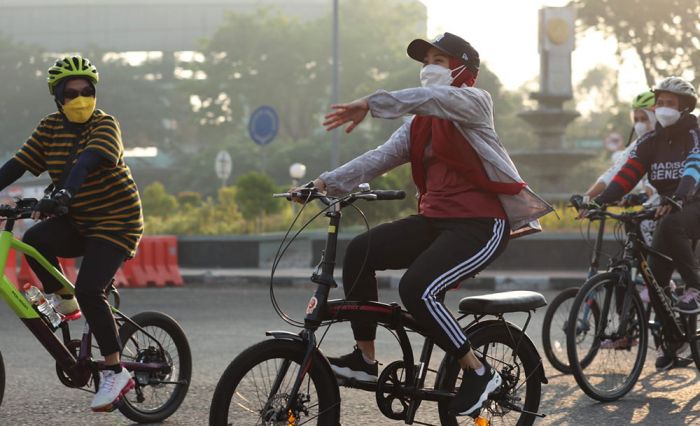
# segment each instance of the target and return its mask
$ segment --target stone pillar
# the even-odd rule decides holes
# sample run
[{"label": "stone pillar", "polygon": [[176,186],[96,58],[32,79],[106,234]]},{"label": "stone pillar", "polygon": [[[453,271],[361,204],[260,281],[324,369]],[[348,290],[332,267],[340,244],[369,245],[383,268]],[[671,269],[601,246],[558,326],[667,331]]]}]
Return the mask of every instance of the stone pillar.
[{"label": "stone pillar", "polygon": [[573,98],[571,75],[571,54],[575,47],[575,10],[573,5],[562,7],[544,7],[539,11],[540,90],[531,94],[531,98],[538,101],[537,109],[520,112],[519,116],[531,125],[538,139],[538,146],[536,150],[517,151],[512,153],[516,165],[524,166],[523,175],[533,188],[551,200],[567,199],[568,190],[564,179],[570,170],[585,159],[590,158],[590,154],[565,148],[564,137],[566,127],[580,115],[577,111],[564,109],[563,103]]}]

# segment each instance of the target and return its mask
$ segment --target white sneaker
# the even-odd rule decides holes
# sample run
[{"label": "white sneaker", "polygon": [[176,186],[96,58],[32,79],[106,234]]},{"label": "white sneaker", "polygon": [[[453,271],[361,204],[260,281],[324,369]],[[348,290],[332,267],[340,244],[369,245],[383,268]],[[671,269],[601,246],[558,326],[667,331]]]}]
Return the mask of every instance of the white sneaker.
[{"label": "white sneaker", "polygon": [[130,372],[123,368],[120,373],[115,373],[110,370],[105,370],[101,372],[101,379],[98,391],[92,401],[90,408],[96,412],[110,412],[114,410],[117,404],[127,392],[134,388],[135,383]]},{"label": "white sneaker", "polygon": [[79,318],[81,316],[80,307],[75,297],[65,299],[58,295],[54,295],[53,300],[53,304],[56,311],[69,319]]}]

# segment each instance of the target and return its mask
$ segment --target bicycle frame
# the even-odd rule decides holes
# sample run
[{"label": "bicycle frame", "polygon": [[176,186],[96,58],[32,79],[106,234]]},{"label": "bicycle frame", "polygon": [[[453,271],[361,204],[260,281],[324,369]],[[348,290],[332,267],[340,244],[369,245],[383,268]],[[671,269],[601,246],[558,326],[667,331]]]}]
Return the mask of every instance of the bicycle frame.
[{"label": "bicycle frame", "polygon": [[[360,319],[373,322],[394,331],[402,351],[402,358],[407,384],[400,392],[412,397],[404,419],[407,424],[412,424],[416,412],[422,401],[445,401],[454,397],[454,392],[424,388],[429,362],[435,344],[423,327],[396,303],[388,304],[377,302],[363,302],[340,300],[328,300],[330,289],[337,286],[334,277],[337,241],[341,217],[341,209],[352,202],[341,201],[331,205],[331,209],[325,215],[329,220],[325,247],[319,267],[321,273],[312,273],[311,280],[317,287],[307,306],[303,330],[297,335],[289,332],[277,331],[266,333],[278,339],[288,339],[300,342],[306,345],[305,355],[292,387],[287,393],[290,397],[282,413],[290,412],[300,389],[304,378],[310,369],[314,353],[319,348],[314,332],[324,323],[330,323]],[[414,364],[413,350],[407,334],[407,329],[418,333],[425,337],[418,366]],[[484,326],[496,321],[519,328],[505,320],[502,313],[497,320],[480,321],[484,316],[477,316],[465,329],[465,333],[469,335]],[[377,391],[380,383],[372,383],[343,378],[342,385],[368,391]],[[277,376],[268,393],[268,400],[277,393],[289,366],[288,359],[278,371]],[[524,338],[516,344],[524,344],[535,345],[528,339]],[[541,381],[547,382],[541,362]],[[329,364],[320,368],[327,368],[329,374],[333,374]],[[519,407],[510,407],[515,410],[522,411]],[[528,318],[525,329],[530,321],[530,312]],[[392,390],[390,384],[384,390]],[[462,319],[468,315],[464,314],[458,320]],[[532,413],[540,417],[544,415]]]},{"label": "bicycle frame", "polygon": [[[639,222],[625,223],[626,239],[622,258],[613,268],[626,276],[626,286],[619,331],[625,330],[629,319],[628,313],[631,302],[630,296],[636,291],[633,275],[637,273],[637,266],[649,290],[650,303],[662,325],[661,332],[665,335],[668,342],[678,342],[685,341],[688,337],[684,331],[684,327],[674,313],[671,304],[662,287],[655,279],[648,263],[648,256],[656,256],[665,261],[672,262],[671,258],[647,245],[641,238],[641,232],[639,228]],[[602,312],[602,317],[606,319],[612,293],[608,293]],[[649,318],[643,318],[644,322]]]},{"label": "bicycle frame", "polygon": [[[71,340],[67,322],[63,321],[60,325],[62,332],[63,342],[56,334],[4,273],[0,282],[0,296],[6,302],[19,318],[56,361],[58,365],[67,375],[75,387],[82,387],[88,383],[93,372],[103,368],[102,362],[92,362],[91,346],[92,334],[87,325],[82,337],[78,358],[65,345]],[[8,218],[3,231],[0,231],[0,270],[4,271],[7,264],[8,257],[11,249],[35,260],[71,294],[75,294],[75,289],[72,283],[40,253],[33,247],[15,238],[12,232],[15,218]],[[128,370],[136,372],[142,371],[147,372],[158,371],[168,367],[155,363],[125,362],[121,364]],[[119,321],[129,322],[157,343],[159,349],[163,350],[159,341],[141,327],[119,311],[115,306],[109,306]]]}]

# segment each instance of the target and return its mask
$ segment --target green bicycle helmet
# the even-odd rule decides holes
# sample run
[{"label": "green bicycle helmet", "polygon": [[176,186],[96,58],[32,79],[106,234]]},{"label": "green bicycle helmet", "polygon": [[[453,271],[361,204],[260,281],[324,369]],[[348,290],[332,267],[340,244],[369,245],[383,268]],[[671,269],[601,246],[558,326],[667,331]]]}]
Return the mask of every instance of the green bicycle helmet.
[{"label": "green bicycle helmet", "polygon": [[632,102],[632,109],[649,109],[655,105],[655,94],[651,91],[646,91],[637,95]]},{"label": "green bicycle helmet", "polygon": [[60,59],[52,66],[48,70],[48,75],[47,80],[50,93],[54,96],[56,87],[61,80],[71,77],[86,77],[95,85],[99,80],[99,74],[95,66],[86,58],[79,56],[67,56]]}]

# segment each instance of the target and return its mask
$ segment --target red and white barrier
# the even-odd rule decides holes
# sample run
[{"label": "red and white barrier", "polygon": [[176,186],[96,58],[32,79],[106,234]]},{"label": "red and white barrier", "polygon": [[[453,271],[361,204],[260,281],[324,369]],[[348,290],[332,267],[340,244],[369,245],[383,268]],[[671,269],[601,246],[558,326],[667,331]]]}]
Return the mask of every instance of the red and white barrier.
[{"label": "red and white barrier", "polygon": [[[150,286],[163,287],[167,285],[180,286],[184,285],[184,281],[181,275],[178,263],[177,240],[175,236],[144,236],[141,240],[135,257],[125,262],[115,275],[115,287],[124,287],[141,288]],[[25,257],[21,258],[19,273],[16,268],[17,261],[15,251],[11,249],[4,274],[13,282],[21,288],[26,282],[43,289],[36,275],[31,269]],[[75,259],[69,259],[59,258],[59,262],[65,275],[71,282],[75,283],[78,274]]]}]

